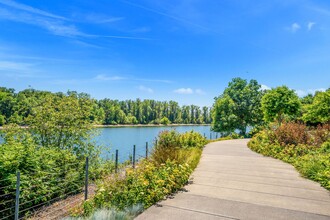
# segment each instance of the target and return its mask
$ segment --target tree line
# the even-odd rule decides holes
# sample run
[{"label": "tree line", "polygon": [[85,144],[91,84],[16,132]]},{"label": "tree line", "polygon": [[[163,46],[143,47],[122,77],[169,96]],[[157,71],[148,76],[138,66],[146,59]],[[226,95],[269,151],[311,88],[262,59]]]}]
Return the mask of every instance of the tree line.
[{"label": "tree line", "polygon": [[72,91],[65,93],[60,92],[56,93],[45,91],[36,90],[31,88],[18,92],[11,88],[0,87],[0,126],[12,123],[22,125],[27,125],[27,119],[32,115],[36,108],[45,104],[50,98],[54,98],[61,103],[61,99],[64,102],[65,97],[70,97],[82,103],[89,110],[89,119],[95,124],[111,125],[124,124],[169,124],[173,123],[180,124],[211,124],[211,107],[201,107],[194,105],[186,105],[180,106],[177,102],[173,101],[140,100],[142,99],[120,101],[107,98],[100,100],[93,99],[89,94]]},{"label": "tree line", "polygon": [[309,94],[304,97],[298,97],[295,91],[285,86],[280,86],[267,90],[261,89],[261,85],[255,80],[248,81],[240,78],[234,78],[225,89],[222,94],[215,98],[212,110],[212,129],[225,135],[227,135],[237,130],[244,136],[248,136],[247,130],[250,129],[250,134],[265,126],[275,122],[278,125],[284,122],[292,121],[300,123],[304,123],[310,126],[316,126],[322,124],[330,123],[330,88],[325,91],[317,91],[313,94]]}]

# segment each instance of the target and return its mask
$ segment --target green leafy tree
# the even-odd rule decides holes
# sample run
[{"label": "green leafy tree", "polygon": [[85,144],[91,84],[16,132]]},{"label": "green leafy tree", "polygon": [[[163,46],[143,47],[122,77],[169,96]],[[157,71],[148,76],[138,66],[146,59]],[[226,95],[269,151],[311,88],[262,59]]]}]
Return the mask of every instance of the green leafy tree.
[{"label": "green leafy tree", "polygon": [[168,118],[164,116],[160,121],[161,124],[167,125],[171,123],[171,122]]},{"label": "green leafy tree", "polygon": [[70,96],[59,97],[51,95],[47,96],[40,105],[36,107],[27,119],[27,121],[36,143],[43,147],[53,148],[57,148],[65,150],[69,150],[80,156],[84,156],[93,152],[94,146],[89,141],[91,138],[92,121],[90,119],[91,109],[92,107],[87,98],[78,98],[71,94]]},{"label": "green leafy tree", "polygon": [[[262,124],[261,100],[263,93],[260,89],[261,87],[256,80],[252,80],[248,81],[240,78],[234,78],[228,85],[228,87],[224,90],[223,94],[216,98],[212,116],[213,116],[212,129],[219,132],[230,132],[236,129],[240,130],[241,135],[246,135],[246,131],[248,127],[251,127]],[[221,105],[225,105],[222,108]]]},{"label": "green leafy tree", "polygon": [[4,116],[6,120],[10,120],[9,119],[14,112],[14,107],[16,103],[15,95],[14,93],[14,89],[8,89],[4,87],[0,87],[0,114]]},{"label": "green leafy tree", "polygon": [[214,105],[213,104],[212,119],[213,117],[212,125],[212,129],[216,131],[218,131],[226,135],[234,131],[238,126],[237,121],[238,123],[237,116],[233,113],[235,113],[235,104],[233,100],[227,95],[225,95],[222,97],[217,99]]},{"label": "green leafy tree", "polygon": [[330,89],[329,89],[325,92],[318,92],[315,96],[312,103],[306,106],[306,112],[307,113],[303,114],[302,118],[304,122],[313,123],[325,123],[330,122]]},{"label": "green leafy tree", "polygon": [[262,109],[264,116],[265,121],[270,122],[276,121],[280,125],[286,117],[291,120],[296,118],[298,115],[300,110],[301,104],[298,97],[294,91],[290,89],[286,86],[281,86],[270,90],[263,96],[262,101]]}]

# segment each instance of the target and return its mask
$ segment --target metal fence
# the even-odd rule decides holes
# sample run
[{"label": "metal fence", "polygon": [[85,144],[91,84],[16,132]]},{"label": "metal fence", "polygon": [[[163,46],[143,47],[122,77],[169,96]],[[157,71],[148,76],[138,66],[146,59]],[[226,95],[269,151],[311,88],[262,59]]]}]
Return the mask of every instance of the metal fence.
[{"label": "metal fence", "polygon": [[[52,177],[57,176],[56,169],[52,172],[36,171],[41,173],[40,177],[34,179],[29,181],[29,186],[25,183],[29,176],[28,174],[18,171],[6,179],[0,179],[0,220],[15,219],[15,220],[32,218],[39,219],[57,219],[59,216],[53,214],[73,205],[88,199],[90,186],[94,183],[93,182],[90,177],[90,161],[88,157],[86,157],[85,161],[66,165],[65,167],[78,171],[71,174],[67,174],[63,177],[60,176],[54,180]],[[115,158],[113,158],[114,166],[114,173],[118,173],[121,172],[120,168],[126,168],[129,166],[136,167],[138,162],[143,159],[148,159],[151,150],[147,141],[144,145],[137,146],[133,144],[130,155],[120,155],[119,149],[115,150]],[[68,200],[68,202],[53,207],[44,214],[39,216],[38,214],[55,203],[64,200]],[[54,187],[54,189],[49,189],[49,193],[40,193],[38,197],[38,190],[45,190],[46,186]],[[210,133],[209,139],[218,138],[218,133]],[[124,159],[126,162],[119,164],[120,158]],[[51,181],[53,182],[47,185],[47,181]],[[155,140],[155,145],[157,145],[157,140]],[[25,196],[21,196],[23,192]],[[9,182],[12,184],[5,184]]]},{"label": "metal fence", "polygon": [[[56,216],[52,216],[56,212],[67,207],[70,207],[73,203],[82,202],[88,199],[90,185],[94,183],[91,181],[89,168],[90,166],[90,162],[88,156],[83,163],[71,164],[67,166],[78,171],[71,175],[66,175],[64,179],[58,177],[55,184],[53,177],[58,173],[52,173],[41,171],[41,177],[29,181],[29,185],[23,183],[30,176],[19,171],[18,171],[10,177],[6,179],[0,179],[0,220],[15,219],[15,220],[32,218],[39,219],[46,219],[59,218]],[[135,167],[140,160],[148,158],[149,154],[149,144],[147,141],[144,146],[138,146],[134,145],[129,155],[120,155],[119,150],[116,150],[114,161],[114,173],[120,172],[122,168],[129,166]],[[74,199],[70,199],[68,203],[55,207],[45,215],[39,216],[37,215],[46,207],[56,202],[72,197],[74,196],[78,197]],[[40,196],[36,196],[41,188],[49,186],[56,186],[55,190],[49,189],[50,193],[40,193]],[[119,162],[121,156],[124,157],[125,162],[121,164]],[[52,184],[47,184],[47,181],[52,181]],[[30,200],[27,194],[31,193]],[[4,184],[9,181],[12,184]],[[23,192],[26,196],[21,196]]]}]

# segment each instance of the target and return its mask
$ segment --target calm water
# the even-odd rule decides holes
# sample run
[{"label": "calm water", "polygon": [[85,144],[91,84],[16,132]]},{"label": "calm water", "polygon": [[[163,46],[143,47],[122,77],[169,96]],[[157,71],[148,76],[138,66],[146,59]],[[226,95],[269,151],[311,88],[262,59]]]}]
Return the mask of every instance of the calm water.
[{"label": "calm water", "polygon": [[[138,156],[145,156],[145,150],[146,142],[148,142],[149,148],[150,150],[154,143],[155,139],[161,131],[174,129],[181,133],[193,130],[200,133],[210,139],[211,130],[210,132],[210,126],[176,126],[174,127],[166,126],[163,127],[127,127],[105,128],[97,128],[99,131],[99,135],[95,139],[97,144],[101,145],[107,148],[103,150],[102,157],[108,159],[112,159],[117,148],[119,152],[119,160],[122,161],[127,160],[132,153],[133,149],[133,145],[136,145],[136,152]],[[216,134],[212,131],[212,138],[216,138]]]},{"label": "calm water", "polygon": [[[125,159],[126,161],[132,153],[133,145],[136,145],[136,152],[138,156],[145,156],[145,150],[146,142],[148,142],[149,150],[153,147],[154,141],[155,139],[161,131],[174,129],[181,133],[193,130],[205,136],[209,139],[212,133],[212,139],[216,138],[217,134],[210,131],[210,126],[173,126],[175,127],[167,126],[162,127],[127,127],[105,128],[97,128],[99,136],[95,137],[96,144],[103,146],[102,154],[101,156],[106,159],[112,159],[114,156],[116,148],[119,152],[119,159],[122,163]],[[3,140],[0,136],[0,144]]]}]

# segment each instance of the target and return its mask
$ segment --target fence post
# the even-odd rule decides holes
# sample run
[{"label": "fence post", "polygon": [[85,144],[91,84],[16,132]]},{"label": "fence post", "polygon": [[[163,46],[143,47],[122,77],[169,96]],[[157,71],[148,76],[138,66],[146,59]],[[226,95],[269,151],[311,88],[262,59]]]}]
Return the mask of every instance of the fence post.
[{"label": "fence post", "polygon": [[158,140],[156,138],[155,142],[155,146],[157,146]]},{"label": "fence post", "polygon": [[135,167],[135,159],[136,149],[136,145],[133,145],[133,170]]},{"label": "fence post", "polygon": [[118,171],[118,150],[116,150],[115,161],[115,173],[119,172]]},{"label": "fence post", "polygon": [[205,132],[203,136],[205,137],[203,138],[206,138]]},{"label": "fence post", "polygon": [[16,187],[16,193],[15,208],[15,220],[18,220],[19,216],[19,205],[20,189],[20,173],[18,170],[17,174]]},{"label": "fence post", "polygon": [[89,199],[88,198],[88,180],[89,176],[88,178],[89,172],[89,159],[90,158],[86,157],[85,173],[85,200]]},{"label": "fence post", "polygon": [[216,133],[216,139],[218,139],[218,133]]},{"label": "fence post", "polygon": [[212,133],[210,133],[210,140],[212,140]]},{"label": "fence post", "polygon": [[146,159],[148,159],[148,142],[146,142]]}]

